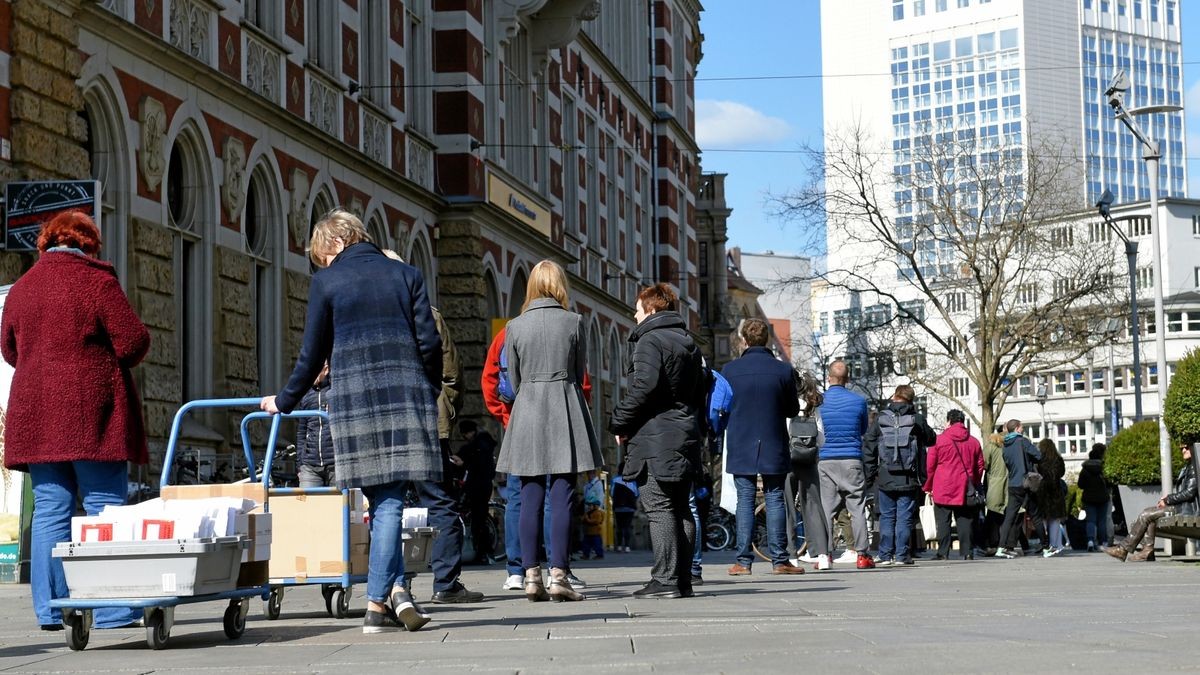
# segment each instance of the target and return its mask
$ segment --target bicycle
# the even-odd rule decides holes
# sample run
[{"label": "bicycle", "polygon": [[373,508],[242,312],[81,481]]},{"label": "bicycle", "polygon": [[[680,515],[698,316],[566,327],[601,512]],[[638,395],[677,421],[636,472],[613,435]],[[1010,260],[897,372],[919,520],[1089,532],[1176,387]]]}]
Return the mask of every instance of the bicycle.
[{"label": "bicycle", "polygon": [[[766,561],[770,561],[769,550],[769,536],[766,525],[766,505],[764,501],[757,506],[754,513],[755,523],[755,536],[752,544],[752,548],[757,556]],[[792,505],[795,510],[795,525],[792,544],[794,548],[788,550],[789,554],[793,549],[796,556],[803,556],[807,550],[807,542],[805,536],[802,511],[797,503]]]},{"label": "bicycle", "polygon": [[726,550],[732,548],[736,545],[736,540],[732,533],[735,531],[733,515],[717,505],[712,511],[705,528],[703,542],[707,550],[712,551]]}]

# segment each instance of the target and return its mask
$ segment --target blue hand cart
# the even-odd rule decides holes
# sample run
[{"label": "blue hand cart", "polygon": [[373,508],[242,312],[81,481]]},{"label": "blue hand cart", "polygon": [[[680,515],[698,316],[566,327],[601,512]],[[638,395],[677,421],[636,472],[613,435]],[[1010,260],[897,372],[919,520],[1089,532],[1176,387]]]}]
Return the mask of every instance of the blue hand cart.
[{"label": "blue hand cart", "polygon": [[[264,614],[267,619],[274,620],[280,617],[285,588],[294,586],[321,585],[327,613],[331,616],[340,619],[347,617],[354,584],[367,582],[366,574],[352,574],[351,563],[351,498],[349,490],[329,487],[298,488],[269,486],[269,478],[274,461],[280,420],[284,418],[303,418],[318,417],[328,420],[328,414],[318,409],[288,413],[272,414],[260,411],[247,414],[241,422],[241,435],[244,449],[248,458],[252,456],[249,425],[256,420],[271,418],[271,429],[268,439],[262,471],[264,483],[270,496],[294,496],[341,495],[341,574],[308,576],[271,576],[269,596],[264,603]],[[290,524],[277,519],[273,524],[274,531],[280,533],[292,526],[305,527],[304,523]],[[252,459],[247,463],[251,468],[251,480],[254,480],[254,463]]]},{"label": "blue hand cart", "polygon": [[[229,600],[223,619],[225,635],[231,639],[237,639],[244,633],[250,598],[257,596],[267,600],[270,590],[268,584],[255,586],[194,595],[164,595],[152,597],[63,598],[50,601],[50,606],[62,610],[66,643],[71,650],[84,650],[88,644],[92,623],[93,610],[104,607],[142,609],[148,646],[155,650],[165,648],[174,622],[174,608],[182,604]],[[184,404],[175,415],[167,445],[159,487],[167,487],[178,444],[182,419],[191,411],[203,408],[223,408],[258,407],[260,398],[229,398],[192,401]],[[248,464],[253,467],[253,457],[248,457]]]}]

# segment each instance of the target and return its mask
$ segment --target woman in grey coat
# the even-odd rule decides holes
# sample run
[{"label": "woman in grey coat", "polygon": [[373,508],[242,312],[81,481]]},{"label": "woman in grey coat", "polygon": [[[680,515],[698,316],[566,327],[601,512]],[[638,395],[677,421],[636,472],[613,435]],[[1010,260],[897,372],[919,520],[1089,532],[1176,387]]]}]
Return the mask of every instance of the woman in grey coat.
[{"label": "woman in grey coat", "polygon": [[[602,462],[595,433],[581,387],[586,367],[586,347],[582,316],[567,310],[569,287],[562,267],[551,261],[542,261],[531,270],[522,314],[507,324],[505,345],[509,376],[515,395],[509,423],[495,470],[521,478],[520,546],[525,572],[525,591],[529,600],[581,600],[584,596],[573,589],[567,580],[571,510],[576,474],[598,468]],[[550,478],[550,586],[548,594],[542,580],[539,553],[547,474]]]}]

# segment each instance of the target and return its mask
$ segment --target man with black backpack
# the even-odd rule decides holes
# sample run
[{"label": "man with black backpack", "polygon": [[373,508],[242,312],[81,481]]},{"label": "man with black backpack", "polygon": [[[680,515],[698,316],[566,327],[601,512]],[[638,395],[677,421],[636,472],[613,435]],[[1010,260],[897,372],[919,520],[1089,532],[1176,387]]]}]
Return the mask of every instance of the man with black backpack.
[{"label": "man with black backpack", "polygon": [[1023,425],[1018,419],[1010,419],[1005,426],[1006,433],[1003,443],[1003,459],[1009,474],[1008,490],[1009,494],[1000,535],[1000,546],[995,557],[1012,559],[1024,554],[1019,542],[1020,531],[1019,518],[1020,509],[1024,507],[1028,516],[1032,519],[1035,531],[1041,530],[1041,515],[1035,495],[1043,477],[1036,471],[1042,454],[1023,433]]},{"label": "man with black backpack", "polygon": [[919,497],[925,477],[926,449],[936,441],[936,434],[928,424],[925,417],[916,411],[913,404],[915,393],[910,385],[898,385],[889,404],[879,412],[863,439],[864,461],[868,485],[875,485],[878,493],[881,535],[877,565],[912,564],[910,540]]}]

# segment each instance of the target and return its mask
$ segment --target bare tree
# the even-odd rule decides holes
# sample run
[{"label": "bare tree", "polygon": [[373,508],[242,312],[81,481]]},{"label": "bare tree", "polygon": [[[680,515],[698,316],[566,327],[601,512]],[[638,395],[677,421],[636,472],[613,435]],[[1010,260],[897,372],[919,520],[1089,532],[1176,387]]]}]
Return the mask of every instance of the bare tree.
[{"label": "bare tree", "polygon": [[[827,137],[825,151],[812,153],[812,182],[776,200],[781,212],[805,222],[823,224],[809,231],[828,236],[829,268],[822,276],[830,286],[858,299],[861,310],[842,317],[859,336],[860,354],[891,353],[892,371],[962,407],[985,434],[993,429],[1018,378],[1081,360],[1092,350],[1116,337],[1103,317],[1120,316],[1121,291],[1112,276],[1115,251],[1108,233],[1083,217],[1081,163],[1061,146],[1050,144],[1004,145],[996,138],[977,138],[974,131],[945,130],[917,135],[911,144],[881,149],[860,127],[840,136]],[[980,406],[969,405],[962,377],[975,387]]]}]

